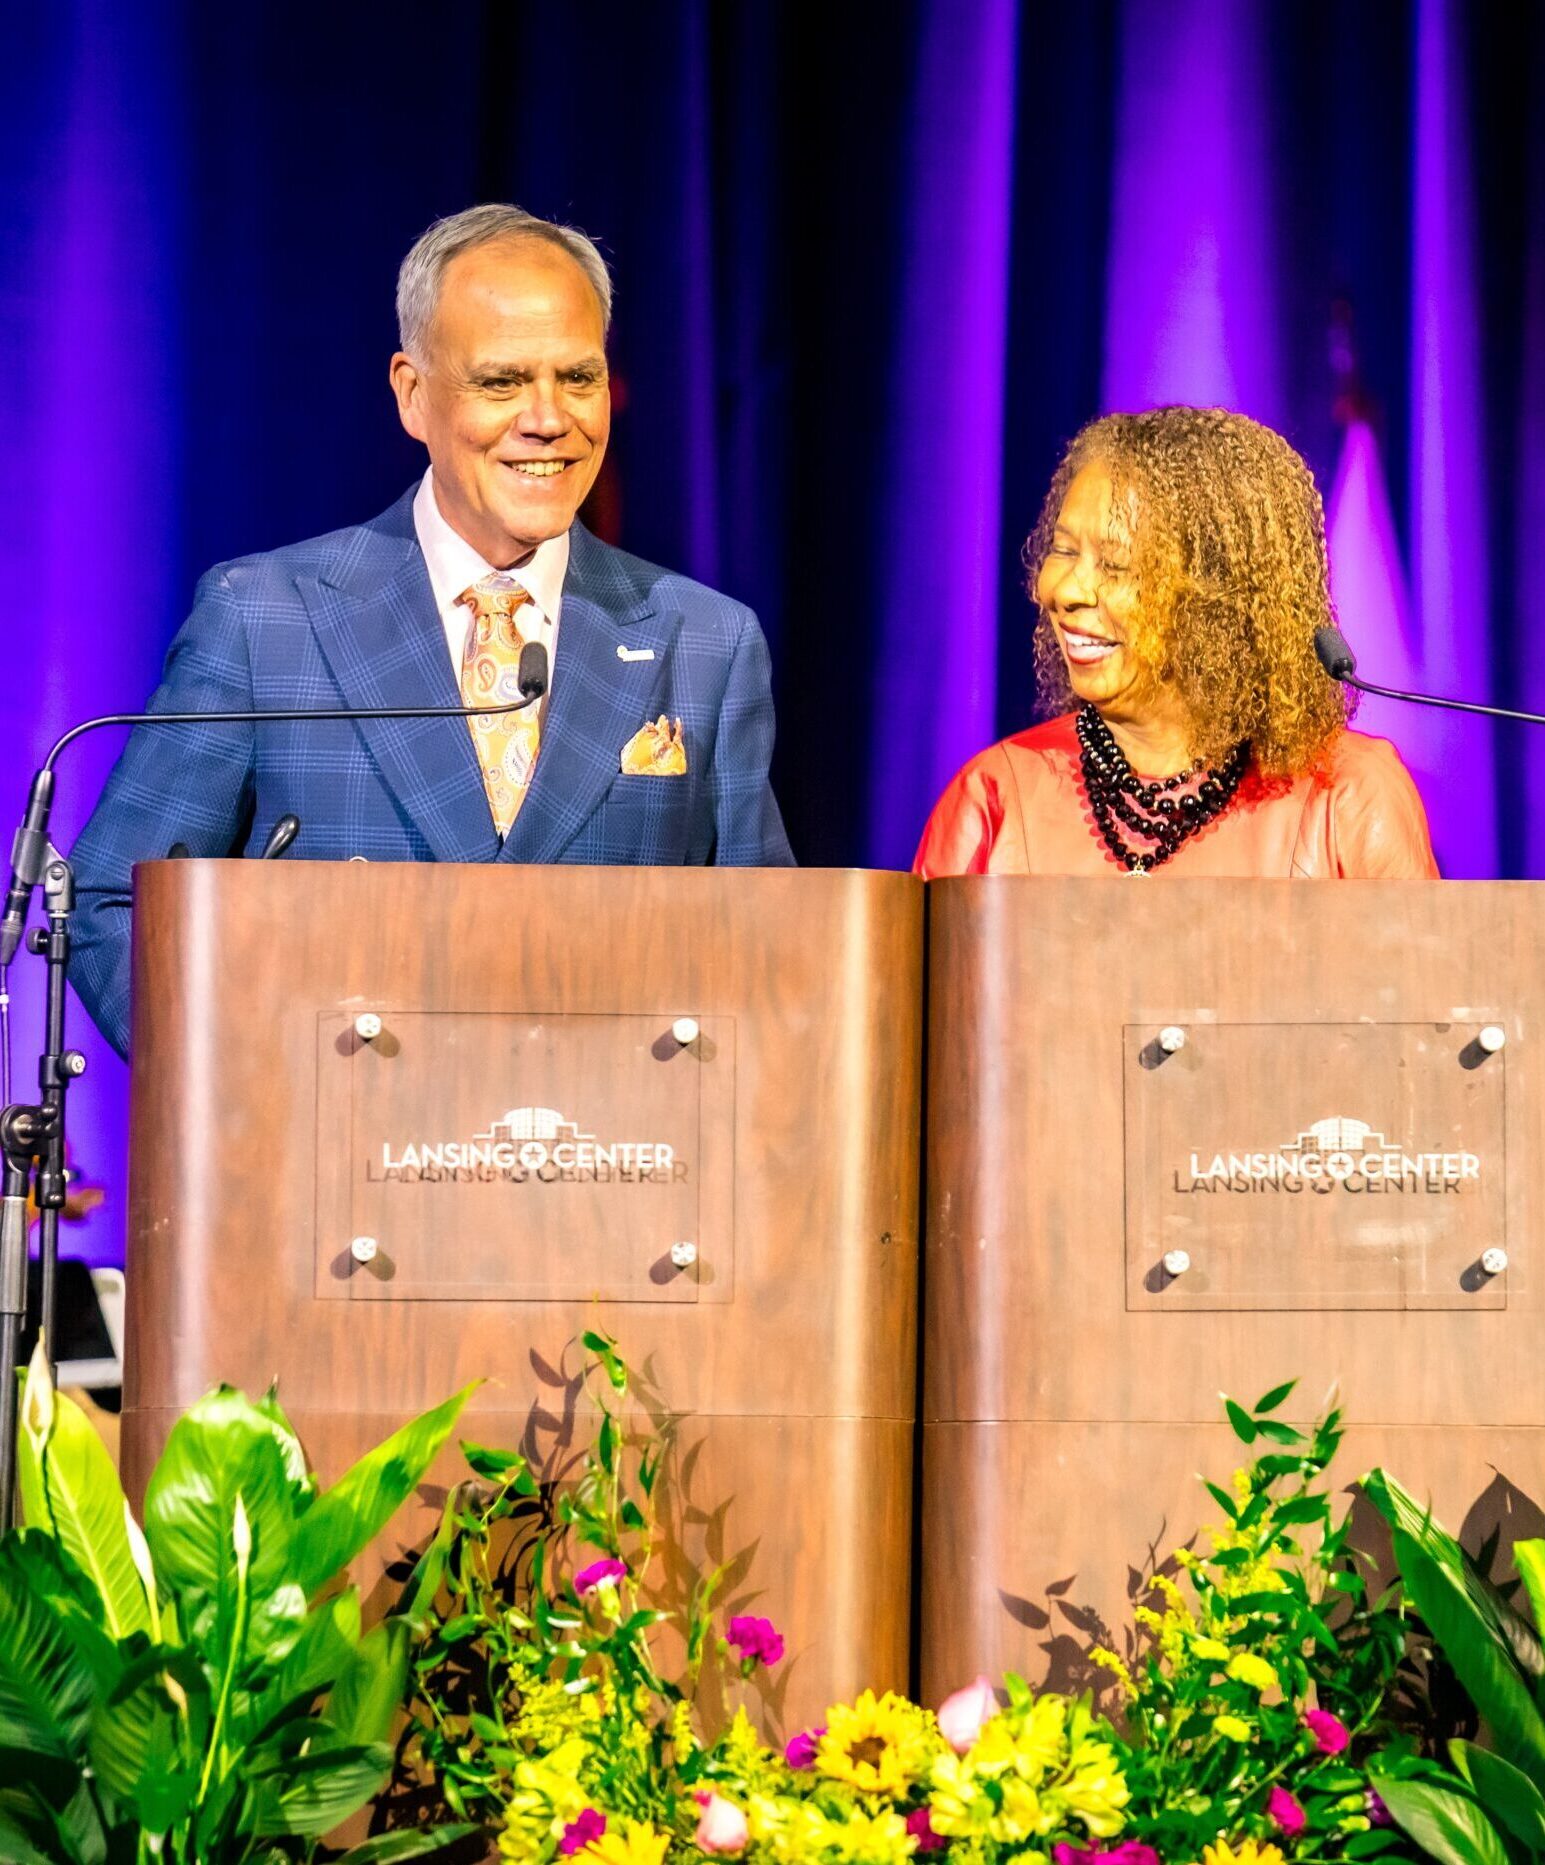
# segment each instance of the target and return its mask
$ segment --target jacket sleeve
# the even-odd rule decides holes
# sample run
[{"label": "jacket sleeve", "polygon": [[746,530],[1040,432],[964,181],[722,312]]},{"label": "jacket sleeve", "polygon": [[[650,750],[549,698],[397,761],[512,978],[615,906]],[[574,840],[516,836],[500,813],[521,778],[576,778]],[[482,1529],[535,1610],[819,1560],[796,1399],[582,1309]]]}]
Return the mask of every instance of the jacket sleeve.
[{"label": "jacket sleeve", "polygon": [[715,823],[714,864],[728,866],[791,866],[795,863],[768,776],[774,741],[774,717],[768,649],[756,617],[747,610],[729,667],[715,739],[711,777],[711,791]]},{"label": "jacket sleeve", "polygon": [[1002,787],[995,768],[997,759],[990,753],[977,757],[953,778],[932,809],[914,859],[913,872],[926,880],[953,876],[987,874],[994,846],[1003,830],[1005,812]]},{"label": "jacket sleeve", "polygon": [[[183,842],[194,856],[224,856],[241,852],[250,825],[252,809],[253,727],[242,725],[182,725],[135,727],[72,854],[78,891],[70,979],[95,1022],[120,1054],[128,1054],[132,867],[140,860],[164,857],[174,843]],[[247,709],[254,705],[244,623],[224,571],[216,569],[200,580],[192,613],[169,648],[161,682],[145,710],[154,712]]]},{"label": "jacket sleeve", "polygon": [[1347,735],[1347,751],[1355,742],[1358,756],[1345,758],[1333,796],[1336,873],[1343,878],[1439,879],[1423,803],[1413,780],[1394,747],[1386,740]]}]

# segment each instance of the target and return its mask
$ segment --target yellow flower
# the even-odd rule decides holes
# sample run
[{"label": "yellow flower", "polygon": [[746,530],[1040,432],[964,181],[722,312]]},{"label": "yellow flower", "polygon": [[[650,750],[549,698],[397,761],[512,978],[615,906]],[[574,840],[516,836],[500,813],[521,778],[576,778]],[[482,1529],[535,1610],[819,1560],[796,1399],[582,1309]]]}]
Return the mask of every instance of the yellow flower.
[{"label": "yellow flower", "polygon": [[1123,1811],[1131,1797],[1113,1751],[1106,1743],[1086,1742],[1078,1751],[1077,1763],[1067,1781],[1055,1790],[1055,1799],[1059,1806],[1075,1814],[1093,1838],[1107,1838],[1116,1835],[1124,1825]]},{"label": "yellow flower", "polygon": [[656,1832],[652,1825],[629,1820],[608,1824],[607,1831],[576,1854],[579,1860],[590,1861],[592,1865],[663,1865],[671,1835]]},{"label": "yellow flower", "polygon": [[546,1758],[524,1760],[515,1767],[514,1789],[507,1806],[498,1848],[504,1857],[515,1860],[533,1857],[544,1841],[559,1836],[565,1825],[586,1807],[589,1796],[577,1777],[588,1752],[584,1741],[573,1737],[557,1746]]},{"label": "yellow flower", "polygon": [[690,1706],[683,1700],[676,1703],[672,1711],[670,1721],[670,1737],[677,1761],[684,1761],[694,1753],[699,1745],[692,1725]]},{"label": "yellow flower", "polygon": [[930,1819],[936,1832],[952,1837],[985,1836],[991,1829],[994,1807],[968,1763],[953,1754],[947,1753],[936,1758],[931,1767]]},{"label": "yellow flower", "polygon": [[1210,1637],[1197,1637],[1191,1641],[1191,1651],[1194,1656],[1215,1661],[1219,1663],[1227,1663],[1231,1654],[1228,1646],[1221,1641]]},{"label": "yellow flower", "polygon": [[[1247,1721],[1225,1713],[1215,1717],[1213,1726],[1217,1733],[1229,1739],[1243,1743],[1252,1741],[1254,1737],[1253,1726]],[[1228,1865],[1228,1861],[1220,1861],[1218,1865]]]},{"label": "yellow flower", "polygon": [[1100,1646],[1094,1646],[1089,1653],[1090,1661],[1096,1666],[1112,1673],[1123,1692],[1129,1697],[1135,1697],[1137,1693],[1136,1684],[1128,1667],[1115,1652]]},{"label": "yellow flower", "polygon": [[1246,1839],[1235,1849],[1227,1841],[1219,1840],[1204,1848],[1203,1865],[1285,1865],[1283,1854],[1275,1844],[1263,1844],[1253,1839]]},{"label": "yellow flower", "polygon": [[1002,1804],[992,1826],[992,1837],[1000,1842],[1015,1843],[1051,1832],[1061,1823],[1057,1809],[1021,1778],[1011,1775],[1002,1783]]},{"label": "yellow flower", "polygon": [[927,1713],[889,1691],[879,1698],[867,1688],[852,1706],[835,1705],[828,1712],[826,1729],[820,1740],[814,1764],[819,1772],[864,1792],[901,1798],[922,1776],[937,1746]]},{"label": "yellow flower", "polygon": [[1253,1653],[1241,1652],[1230,1661],[1227,1668],[1228,1674],[1260,1693],[1279,1688],[1279,1678],[1273,1667],[1263,1659]]},{"label": "yellow flower", "polygon": [[814,1802],[754,1795],[747,1810],[752,1841],[781,1865],[812,1865],[813,1860],[828,1865],[905,1865],[916,1846],[901,1816],[891,1808],[868,1812],[861,1807],[825,1808]]},{"label": "yellow flower", "polygon": [[1061,1764],[1064,1754],[1068,1705],[1065,1699],[1049,1694],[1036,1698],[1026,1712],[1001,1712],[987,1721],[966,1759],[971,1769],[978,1775],[995,1775],[1011,1770],[1024,1780],[1037,1780]]}]

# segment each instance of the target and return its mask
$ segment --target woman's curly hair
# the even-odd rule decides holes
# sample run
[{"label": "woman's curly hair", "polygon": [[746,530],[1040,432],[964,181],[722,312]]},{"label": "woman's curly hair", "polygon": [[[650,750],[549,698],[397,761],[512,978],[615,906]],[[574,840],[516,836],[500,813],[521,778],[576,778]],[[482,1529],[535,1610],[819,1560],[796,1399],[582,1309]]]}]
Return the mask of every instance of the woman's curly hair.
[{"label": "woman's curly hair", "polygon": [[[1321,670],[1314,649],[1315,629],[1333,622],[1322,502],[1309,467],[1283,437],[1241,414],[1221,409],[1170,405],[1139,414],[1112,414],[1087,424],[1068,445],[1023,553],[1032,599],[1070,481],[1085,466],[1096,461],[1111,474],[1113,525],[1132,512],[1130,550],[1141,621],[1133,649],[1155,679],[1178,690],[1190,719],[1193,753],[1211,766],[1222,762],[1237,743],[1249,741],[1256,768],[1266,777],[1289,777],[1317,767],[1351,715],[1350,693]],[[1075,704],[1054,632],[1043,613],[1033,636],[1040,711],[1065,711]]]}]

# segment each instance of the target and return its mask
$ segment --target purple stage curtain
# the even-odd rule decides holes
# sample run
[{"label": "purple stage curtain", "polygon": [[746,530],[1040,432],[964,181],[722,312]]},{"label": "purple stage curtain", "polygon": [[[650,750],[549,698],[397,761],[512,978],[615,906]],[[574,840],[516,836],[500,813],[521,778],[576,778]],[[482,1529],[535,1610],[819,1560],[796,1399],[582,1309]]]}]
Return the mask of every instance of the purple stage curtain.
[{"label": "purple stage curtain", "polygon": [[[901,0],[889,10],[583,0],[559,9],[474,0],[332,8],[275,0],[196,9],[184,0],[66,0],[9,20],[0,127],[0,325],[8,366],[0,451],[0,588],[6,604],[0,815],[19,815],[29,772],[66,722],[144,700],[199,572],[215,561],[333,528],[384,508],[420,469],[385,394],[395,264],[428,220],[478,199],[510,198],[598,234],[616,266],[618,412],[599,524],[620,543],[752,602],[773,644],[780,718],[775,779],[800,859],[821,865],[906,863],[934,795],[964,757],[1027,720],[1033,694],[1018,553],[1064,439],[1094,414],[1162,399],[1224,400],[1283,428],[1333,494],[1336,596],[1366,674],[1545,707],[1535,556],[1545,529],[1545,10],[1462,5],[1100,0],[1075,10],[1022,0]],[[1545,732],[1444,726],[1408,709],[1367,710],[1419,766],[1448,872],[1545,876]],[[122,1221],[126,1078],[75,1015],[93,1069],[71,1096],[79,1164],[110,1189],[87,1250],[115,1255]],[[60,834],[73,834],[116,747],[105,741],[75,754],[61,781]],[[1363,397],[1340,411],[1329,339],[1338,303],[1351,306]],[[35,1048],[37,965],[17,965],[19,1064]]]}]

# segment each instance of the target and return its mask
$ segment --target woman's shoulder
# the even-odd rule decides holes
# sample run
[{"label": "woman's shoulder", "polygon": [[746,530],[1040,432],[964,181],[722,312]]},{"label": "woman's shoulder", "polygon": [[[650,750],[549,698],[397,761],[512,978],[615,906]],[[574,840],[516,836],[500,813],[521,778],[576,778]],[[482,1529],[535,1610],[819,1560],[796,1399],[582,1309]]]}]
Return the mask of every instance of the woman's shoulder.
[{"label": "woman's shoulder", "polygon": [[1329,790],[1338,871],[1348,877],[1436,876],[1425,810],[1414,780],[1395,746],[1387,739],[1347,729],[1341,732],[1328,750],[1319,779]]},{"label": "woman's shoulder", "polygon": [[914,871],[929,878],[950,874],[984,873],[1006,867],[1010,872],[1023,870],[1025,805],[1043,779],[1066,774],[1077,761],[1077,742],[1071,713],[1012,735],[975,754],[953,777],[933,808],[914,862]]}]

